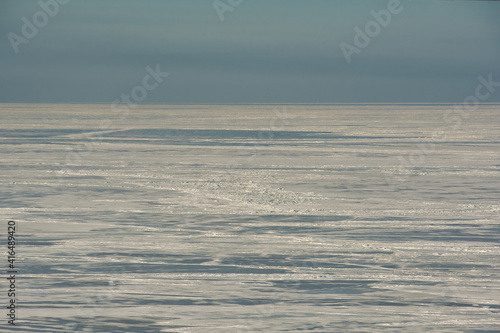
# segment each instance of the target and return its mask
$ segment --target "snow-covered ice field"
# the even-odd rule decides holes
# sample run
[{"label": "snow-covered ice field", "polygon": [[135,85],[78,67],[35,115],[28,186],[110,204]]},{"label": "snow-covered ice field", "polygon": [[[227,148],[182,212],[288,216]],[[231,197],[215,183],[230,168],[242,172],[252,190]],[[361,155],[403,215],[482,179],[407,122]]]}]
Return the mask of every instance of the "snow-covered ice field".
[{"label": "snow-covered ice field", "polygon": [[[8,219],[17,221],[17,327],[7,326],[7,283],[2,282],[2,331],[34,332],[500,332],[500,105],[484,105],[465,118],[450,115],[448,105],[298,105],[144,106],[124,112],[112,111],[108,105],[61,105],[0,104],[0,214],[4,231],[0,236],[6,240]],[[8,263],[4,253],[3,275]]]}]

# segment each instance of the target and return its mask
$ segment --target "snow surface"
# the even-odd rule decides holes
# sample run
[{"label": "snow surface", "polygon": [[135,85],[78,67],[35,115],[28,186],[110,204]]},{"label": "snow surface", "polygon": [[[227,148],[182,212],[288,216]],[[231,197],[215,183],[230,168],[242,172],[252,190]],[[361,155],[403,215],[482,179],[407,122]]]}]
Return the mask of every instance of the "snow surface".
[{"label": "snow surface", "polygon": [[63,105],[5,104],[0,105],[1,173],[0,211],[6,235],[8,219],[17,220],[18,292],[17,326],[9,327],[3,313],[2,331],[35,332],[490,332],[500,332],[500,263],[499,252],[500,132],[499,105],[485,105],[463,118],[447,118],[448,105],[235,105],[213,106],[142,106],[127,113],[113,112],[108,105]]}]

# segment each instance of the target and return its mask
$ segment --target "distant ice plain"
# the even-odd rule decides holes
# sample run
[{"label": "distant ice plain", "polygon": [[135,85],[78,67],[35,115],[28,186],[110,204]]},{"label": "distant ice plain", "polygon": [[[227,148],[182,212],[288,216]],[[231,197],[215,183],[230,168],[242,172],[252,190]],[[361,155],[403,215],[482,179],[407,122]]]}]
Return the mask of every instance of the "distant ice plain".
[{"label": "distant ice plain", "polygon": [[[128,114],[112,112],[108,105],[61,105],[0,104],[1,170],[0,214],[5,222],[11,219],[18,221],[19,306],[16,332],[464,332],[500,332],[500,201],[500,105],[484,105],[457,126],[442,119],[448,105],[295,105],[141,106]],[[5,319],[0,325],[10,330]]]}]

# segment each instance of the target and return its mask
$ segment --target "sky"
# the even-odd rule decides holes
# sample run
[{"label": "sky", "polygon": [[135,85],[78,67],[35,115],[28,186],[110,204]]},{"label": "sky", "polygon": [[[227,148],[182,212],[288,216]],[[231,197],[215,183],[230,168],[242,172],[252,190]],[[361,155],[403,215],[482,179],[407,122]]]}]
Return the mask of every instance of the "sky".
[{"label": "sky", "polygon": [[[500,83],[500,1],[460,1],[400,0],[399,7],[396,0],[145,0],[0,0],[0,103],[140,103],[149,104],[304,103],[459,103],[474,92],[480,75]],[[383,24],[377,22],[373,13],[390,13],[390,19],[380,19]],[[500,102],[500,88],[484,102]]]}]

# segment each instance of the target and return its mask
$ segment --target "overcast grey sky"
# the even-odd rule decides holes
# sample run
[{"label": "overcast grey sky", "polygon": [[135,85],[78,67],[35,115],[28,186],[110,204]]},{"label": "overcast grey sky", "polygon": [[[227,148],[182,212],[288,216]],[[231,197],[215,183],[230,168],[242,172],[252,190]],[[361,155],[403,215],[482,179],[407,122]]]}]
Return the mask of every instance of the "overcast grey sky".
[{"label": "overcast grey sky", "polygon": [[[398,102],[461,102],[476,89],[478,76],[492,73],[495,80],[500,82],[500,2],[472,1],[419,1],[401,0],[400,12],[392,15],[391,21],[374,36],[367,47],[359,48],[348,63],[339,45],[343,42],[354,46],[355,26],[364,30],[366,24],[374,19],[370,11],[387,10],[389,0],[218,0],[227,6],[217,12],[212,0],[73,0],[59,6],[58,12],[39,28],[37,33],[21,42],[12,42],[13,34],[23,38],[24,16],[31,24],[35,18],[43,21],[42,9],[38,1],[24,0],[0,0],[0,102],[41,102],[110,103],[143,82],[147,66],[171,73],[158,87],[149,92],[143,103],[305,103]],[[500,91],[487,101],[500,102]],[[55,0],[41,0],[48,3]]]}]

